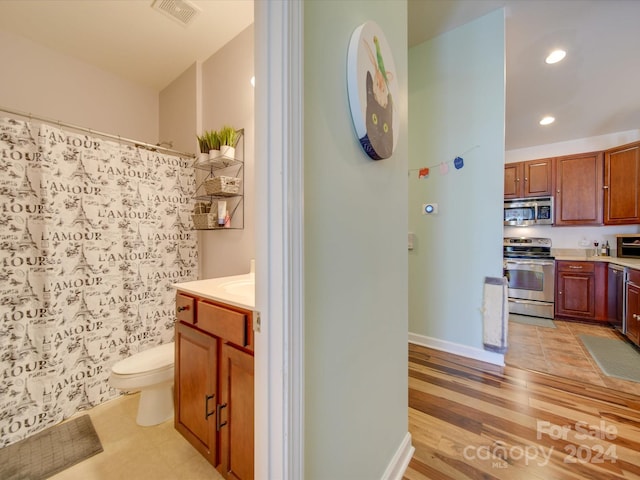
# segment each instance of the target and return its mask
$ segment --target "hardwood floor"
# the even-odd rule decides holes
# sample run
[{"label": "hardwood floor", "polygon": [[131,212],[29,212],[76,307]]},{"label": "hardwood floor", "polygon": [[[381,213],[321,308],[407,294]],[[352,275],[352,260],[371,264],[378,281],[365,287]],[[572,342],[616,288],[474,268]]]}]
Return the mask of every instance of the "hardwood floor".
[{"label": "hardwood floor", "polygon": [[404,478],[408,480],[439,479],[572,479],[621,479],[640,478],[640,396],[578,379],[570,379],[510,366],[502,368],[415,345],[409,345],[409,428],[416,451]]}]

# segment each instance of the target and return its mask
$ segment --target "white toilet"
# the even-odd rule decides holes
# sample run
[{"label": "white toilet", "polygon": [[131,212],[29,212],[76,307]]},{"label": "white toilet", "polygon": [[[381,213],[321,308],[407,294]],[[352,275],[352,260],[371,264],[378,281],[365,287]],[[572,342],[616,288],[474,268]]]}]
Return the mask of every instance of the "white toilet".
[{"label": "white toilet", "polygon": [[112,387],[128,392],[141,391],[136,421],[138,425],[145,426],[157,425],[171,418],[174,412],[173,392],[174,374],[174,341],[142,351],[116,363],[112,367],[109,382]]}]

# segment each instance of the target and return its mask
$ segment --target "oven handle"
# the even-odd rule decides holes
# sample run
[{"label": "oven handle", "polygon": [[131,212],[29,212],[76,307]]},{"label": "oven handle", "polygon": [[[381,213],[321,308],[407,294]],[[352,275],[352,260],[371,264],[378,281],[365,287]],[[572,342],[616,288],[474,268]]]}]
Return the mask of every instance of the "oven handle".
[{"label": "oven handle", "polygon": [[555,264],[553,261],[538,260],[505,260],[505,264],[521,265],[552,266]]}]

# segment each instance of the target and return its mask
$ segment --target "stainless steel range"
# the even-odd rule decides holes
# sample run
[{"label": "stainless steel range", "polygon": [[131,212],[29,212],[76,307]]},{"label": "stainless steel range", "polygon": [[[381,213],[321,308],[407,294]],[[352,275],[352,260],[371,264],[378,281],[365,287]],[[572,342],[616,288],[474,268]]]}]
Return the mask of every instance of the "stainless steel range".
[{"label": "stainless steel range", "polygon": [[551,254],[551,239],[546,238],[504,237],[503,242],[503,272],[508,281],[509,312],[519,314],[554,319],[555,270],[555,261]]}]

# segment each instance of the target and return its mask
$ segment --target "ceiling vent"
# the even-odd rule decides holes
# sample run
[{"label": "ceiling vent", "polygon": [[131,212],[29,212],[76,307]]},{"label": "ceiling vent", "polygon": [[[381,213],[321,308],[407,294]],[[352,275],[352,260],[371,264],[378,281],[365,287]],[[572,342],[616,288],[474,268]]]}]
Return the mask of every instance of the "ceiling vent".
[{"label": "ceiling vent", "polygon": [[186,26],[202,11],[192,3],[186,0],[154,0],[151,6],[156,10],[185,26]]}]

